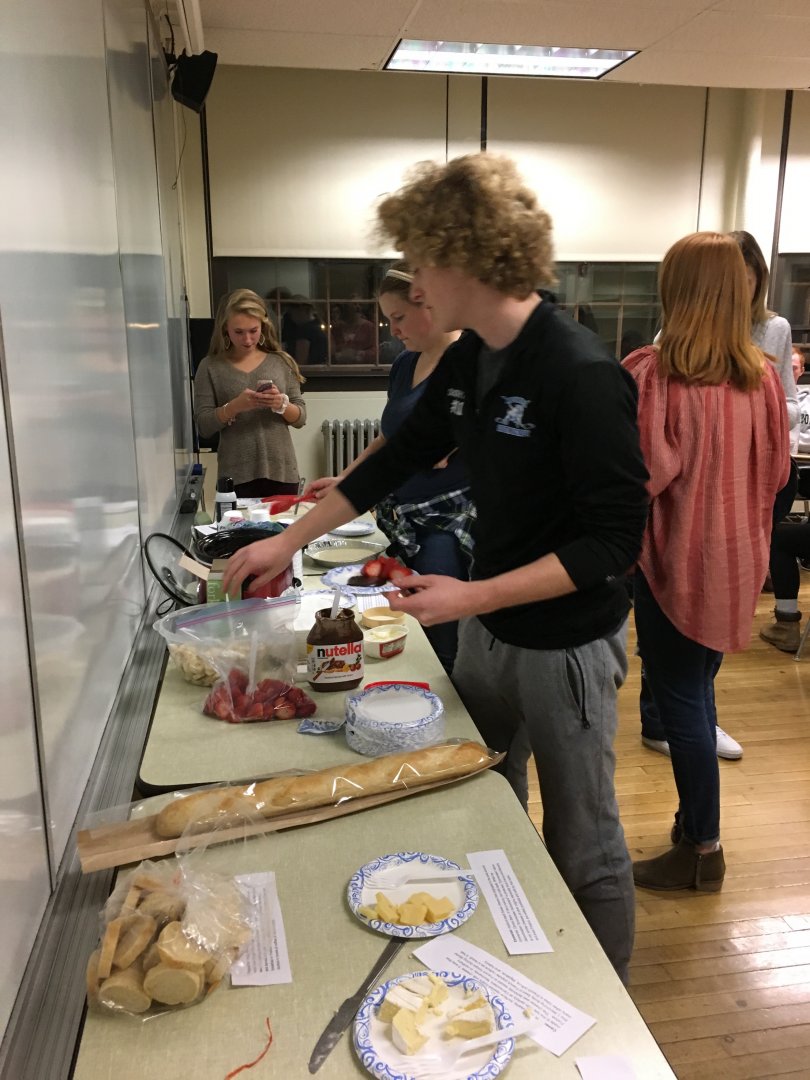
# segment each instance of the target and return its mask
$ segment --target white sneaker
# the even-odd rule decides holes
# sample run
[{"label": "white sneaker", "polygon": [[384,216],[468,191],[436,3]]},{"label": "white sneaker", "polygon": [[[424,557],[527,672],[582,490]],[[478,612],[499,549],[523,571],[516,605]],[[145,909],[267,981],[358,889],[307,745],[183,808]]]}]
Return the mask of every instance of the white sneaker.
[{"label": "white sneaker", "polygon": [[[717,756],[729,760],[739,760],[743,755],[743,747],[730,736],[718,725],[716,729],[717,741]],[[667,740],[655,740],[642,736],[641,740],[643,745],[649,749],[670,756],[670,749]]]},{"label": "white sneaker", "polygon": [[667,756],[671,756],[669,746],[667,740],[658,740],[647,738],[642,735],[641,741],[644,746],[652,750],[663,754]]},{"label": "white sneaker", "polygon": [[716,731],[717,739],[717,756],[729,760],[739,760],[743,755],[743,750],[742,746],[717,725]]}]

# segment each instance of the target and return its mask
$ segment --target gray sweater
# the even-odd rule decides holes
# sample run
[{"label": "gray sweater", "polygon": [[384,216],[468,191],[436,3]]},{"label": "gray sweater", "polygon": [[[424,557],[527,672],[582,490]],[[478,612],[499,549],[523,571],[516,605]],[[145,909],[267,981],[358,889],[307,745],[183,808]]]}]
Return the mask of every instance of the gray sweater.
[{"label": "gray sweater", "polygon": [[[300,479],[289,427],[302,428],[306,422],[306,410],[300,384],[288,364],[277,354],[267,354],[265,360],[252,372],[239,371],[227,359],[207,357],[202,360],[194,380],[195,418],[200,434],[206,438],[219,431],[218,476],[231,476],[237,485],[264,478],[284,483],[295,483]],[[272,379],[280,391],[288,395],[291,403],[301,410],[300,416],[292,425],[270,409],[262,408],[239,413],[233,424],[222,424],[216,414],[216,410],[239,395],[246,388],[256,390],[258,381]]]},{"label": "gray sweater", "polygon": [[792,370],[792,334],[790,325],[787,320],[777,315],[772,315],[763,322],[755,323],[752,327],[752,340],[762,351],[775,359],[778,372],[785,393],[789,426],[792,430],[799,422],[800,412],[796,386]]}]

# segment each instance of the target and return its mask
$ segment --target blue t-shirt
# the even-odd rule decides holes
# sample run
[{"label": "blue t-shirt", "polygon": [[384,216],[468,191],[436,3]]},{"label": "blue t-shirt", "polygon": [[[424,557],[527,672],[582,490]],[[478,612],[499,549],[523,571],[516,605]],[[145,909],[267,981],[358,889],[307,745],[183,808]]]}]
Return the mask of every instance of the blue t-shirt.
[{"label": "blue t-shirt", "polygon": [[[424,379],[416,387],[412,385],[414,371],[420,354],[408,351],[400,354],[393,363],[389,377],[388,400],[381,416],[381,432],[389,441],[411,412],[427,387],[430,378]],[[417,473],[392,494],[398,502],[422,502],[441,494],[467,487],[469,483],[466,470],[460,454],[457,450],[451,456],[446,468],[432,469]]]}]

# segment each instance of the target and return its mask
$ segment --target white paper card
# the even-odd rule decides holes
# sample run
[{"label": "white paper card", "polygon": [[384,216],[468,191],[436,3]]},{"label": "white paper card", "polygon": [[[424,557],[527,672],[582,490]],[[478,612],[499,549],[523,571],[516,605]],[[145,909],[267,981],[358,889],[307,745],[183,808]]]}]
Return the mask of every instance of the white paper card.
[{"label": "white paper card", "polygon": [[474,945],[453,934],[446,934],[432,939],[414,950],[414,955],[431,969],[437,971],[444,970],[464,974],[481,982],[486,988],[502,997],[513,1017],[519,1019],[527,1008],[531,1015],[538,1017],[538,1028],[529,1035],[536,1042],[557,1056],[561,1055],[578,1039],[595,1024],[596,1020],[526,977],[514,968]]},{"label": "white paper card", "polygon": [[242,955],[231,968],[231,983],[237,986],[249,986],[270,985],[292,982],[292,977],[281,911],[273,871],[236,876],[236,880],[256,906],[257,923],[253,936]]},{"label": "white paper card", "polygon": [[583,1080],[637,1080],[637,1076],[629,1059],[616,1055],[579,1057],[574,1061]]},{"label": "white paper card", "polygon": [[553,952],[553,948],[538,922],[524,891],[513,870],[504,850],[481,851],[467,854],[479,888],[483,893],[491,910],[498,930],[509,953],[515,955]]}]

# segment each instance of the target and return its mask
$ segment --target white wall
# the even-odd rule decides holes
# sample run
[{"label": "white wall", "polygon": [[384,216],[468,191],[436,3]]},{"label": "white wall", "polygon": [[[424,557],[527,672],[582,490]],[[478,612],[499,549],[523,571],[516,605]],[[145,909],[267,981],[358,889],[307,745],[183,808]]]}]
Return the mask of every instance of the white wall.
[{"label": "white wall", "polygon": [[810,252],[810,91],[795,91],[793,99],[788,163],[786,172],[783,198],[779,250],[786,253]]},{"label": "white wall", "polygon": [[416,160],[445,157],[445,80],[442,76],[312,71],[224,66],[216,75],[207,103],[214,255],[357,257],[372,251],[373,204],[379,195],[400,185],[405,170]]},{"label": "white wall", "polygon": [[784,93],[780,91],[744,90],[741,106],[741,132],[738,158],[735,171],[739,180],[733,228],[747,230],[756,238],[768,259],[770,255],[774,233],[784,106]]},{"label": "white wall", "polygon": [[325,459],[320,425],[326,419],[380,419],[386,400],[386,391],[324,392],[307,392],[309,388],[317,388],[317,381],[313,379],[304,386],[307,411],[307,422],[304,428],[291,430],[300,475],[309,480],[325,476]]},{"label": "white wall", "polygon": [[561,260],[657,260],[676,239],[697,227],[705,91],[699,88],[647,86],[520,79],[490,79],[489,85],[487,149],[513,156],[554,221],[556,257]]},{"label": "white wall", "polygon": [[[398,186],[410,164],[478,150],[481,124],[480,79],[371,72],[333,72],[224,66],[218,70],[207,101],[214,255],[353,257],[384,254],[372,240],[373,206],[379,195]],[[514,154],[555,218],[559,259],[658,259],[674,239],[698,226],[705,89],[555,82],[542,80],[490,79],[488,109],[489,150]]]}]

